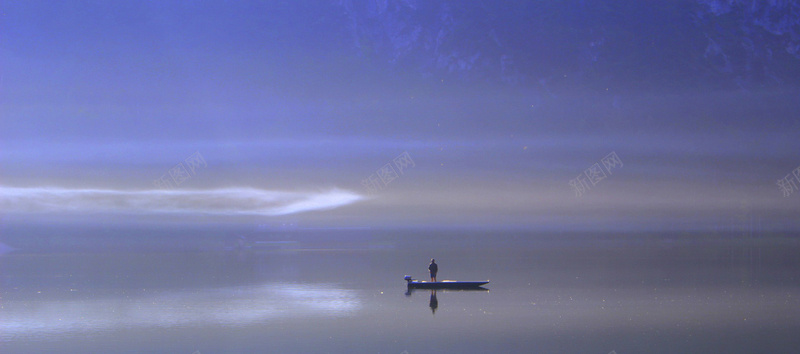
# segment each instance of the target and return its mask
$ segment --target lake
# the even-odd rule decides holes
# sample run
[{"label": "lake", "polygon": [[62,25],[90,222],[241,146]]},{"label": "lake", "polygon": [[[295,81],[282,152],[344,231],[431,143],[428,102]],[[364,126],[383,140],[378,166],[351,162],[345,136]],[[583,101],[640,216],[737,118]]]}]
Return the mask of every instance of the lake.
[{"label": "lake", "polygon": [[[0,256],[0,352],[6,353],[39,352],[120,352],[209,353],[232,352],[316,352],[421,353],[444,352],[625,353],[750,352],[791,353],[800,348],[800,241],[779,235],[741,236],[698,234],[636,234],[544,233],[490,230],[465,232],[434,230],[375,231],[368,230],[291,231],[240,237],[244,242],[220,241],[220,248],[167,247],[163,250],[131,245],[103,250],[77,247],[9,251]],[[439,279],[491,280],[484,291],[408,291],[402,276],[407,274],[424,280],[432,256],[440,266]],[[194,236],[177,233],[172,241],[191,245]]]}]

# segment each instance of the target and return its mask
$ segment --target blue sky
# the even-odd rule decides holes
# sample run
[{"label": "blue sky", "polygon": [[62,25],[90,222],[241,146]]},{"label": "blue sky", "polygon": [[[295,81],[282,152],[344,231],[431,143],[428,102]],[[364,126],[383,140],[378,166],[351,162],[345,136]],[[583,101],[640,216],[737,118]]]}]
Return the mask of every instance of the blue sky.
[{"label": "blue sky", "polygon": [[[759,219],[765,228],[796,229],[800,192],[785,196],[775,183],[800,166],[797,77],[790,68],[798,63],[766,31],[759,42],[705,23],[726,15],[709,1],[677,2],[672,16],[640,4],[626,9],[605,9],[601,2],[542,6],[554,16],[538,16],[529,3],[505,2],[459,7],[457,2],[372,1],[292,2],[66,2],[8,1],[0,5],[0,183],[3,220],[91,219],[98,216],[147,222],[210,220],[221,222],[279,224],[289,220],[305,226],[521,227],[551,229],[730,228],[745,219]],[[568,183],[614,151],[623,163],[579,196]],[[369,191],[362,182],[405,152],[415,162],[378,191]],[[198,152],[205,162],[178,185],[157,189],[153,182]],[[734,69],[719,71],[713,49],[726,50],[725,41],[750,41],[752,52],[723,51]],[[769,48],[772,59],[752,70]]]}]

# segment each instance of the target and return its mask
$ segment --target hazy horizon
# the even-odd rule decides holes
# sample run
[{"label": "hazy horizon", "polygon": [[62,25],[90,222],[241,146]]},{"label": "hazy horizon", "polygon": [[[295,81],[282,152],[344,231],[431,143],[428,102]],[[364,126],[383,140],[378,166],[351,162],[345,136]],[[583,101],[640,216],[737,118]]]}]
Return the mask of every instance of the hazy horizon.
[{"label": "hazy horizon", "polygon": [[[370,2],[364,7],[349,2],[274,4],[83,3],[49,4],[34,2],[4,4],[0,113],[0,210],[6,220],[43,220],[80,215],[163,222],[189,214],[230,223],[281,223],[285,220],[316,227],[448,226],[461,225],[542,228],[724,228],[743,217],[759,219],[766,229],[798,230],[798,193],[784,194],[776,183],[800,166],[797,86],[791,74],[772,82],[741,74],[733,52],[722,53],[733,62],[730,73],[716,67],[714,53],[742,34],[713,32],[706,27],[738,10],[715,7],[714,1],[680,2],[705,15],[676,11],[654,15],[645,7],[611,9],[589,2],[559,14],[564,21],[542,27],[502,5],[456,10],[446,1],[438,5],[397,2]],[[605,176],[576,191],[569,183],[597,164]],[[649,23],[613,25],[613,12],[628,19],[660,15]],[[773,62],[763,72],[788,74],[797,61]],[[655,47],[620,47],[626,36]],[[609,169],[600,161],[614,152],[620,163]],[[684,64],[671,56],[653,59],[677,51],[690,55]],[[512,40],[528,26],[535,29],[524,42]],[[476,22],[474,32],[459,32],[457,24]],[[773,39],[766,34],[756,48],[773,48]],[[665,25],[676,18],[686,22],[682,31]],[[479,11],[504,19],[484,24]],[[391,166],[384,180],[376,171]],[[153,183],[165,177],[169,185]]]}]

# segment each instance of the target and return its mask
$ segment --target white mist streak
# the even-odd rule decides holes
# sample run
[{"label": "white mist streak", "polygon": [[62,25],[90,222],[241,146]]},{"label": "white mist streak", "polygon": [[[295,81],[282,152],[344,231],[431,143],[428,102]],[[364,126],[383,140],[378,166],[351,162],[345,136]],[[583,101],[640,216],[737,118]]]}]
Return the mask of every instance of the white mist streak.
[{"label": "white mist streak", "polygon": [[206,190],[141,190],[135,191],[104,189],[30,188],[0,187],[0,211],[7,212],[39,213],[43,212],[92,213],[134,213],[138,214],[183,213],[193,213],[227,215],[284,215],[317,210],[331,209],[350,204],[362,199],[362,196],[350,191],[335,189],[319,192],[291,192],[264,190],[252,188],[230,188]]}]

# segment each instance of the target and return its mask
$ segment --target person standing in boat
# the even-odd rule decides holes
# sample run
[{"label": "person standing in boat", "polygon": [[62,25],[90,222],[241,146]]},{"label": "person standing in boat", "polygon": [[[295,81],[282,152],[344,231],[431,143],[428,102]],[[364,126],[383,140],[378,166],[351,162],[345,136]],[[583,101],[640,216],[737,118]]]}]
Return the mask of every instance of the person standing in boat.
[{"label": "person standing in boat", "polygon": [[430,272],[431,282],[436,282],[436,276],[438,272],[438,265],[435,261],[435,259],[431,259],[431,262],[428,268]]}]

